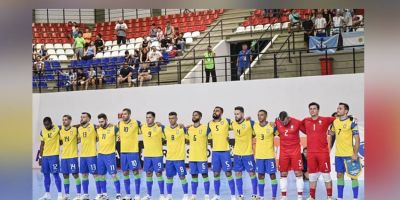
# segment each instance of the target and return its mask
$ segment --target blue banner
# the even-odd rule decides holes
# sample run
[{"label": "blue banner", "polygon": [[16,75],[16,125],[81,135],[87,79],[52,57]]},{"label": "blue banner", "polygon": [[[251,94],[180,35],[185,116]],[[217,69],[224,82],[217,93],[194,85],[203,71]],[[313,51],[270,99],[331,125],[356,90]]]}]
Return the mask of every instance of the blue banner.
[{"label": "blue banner", "polygon": [[333,35],[335,36],[326,37],[322,37],[310,36],[309,39],[309,46],[310,52],[322,54],[325,54],[325,49],[329,55],[336,52],[336,50],[338,43],[338,39],[339,35]]}]

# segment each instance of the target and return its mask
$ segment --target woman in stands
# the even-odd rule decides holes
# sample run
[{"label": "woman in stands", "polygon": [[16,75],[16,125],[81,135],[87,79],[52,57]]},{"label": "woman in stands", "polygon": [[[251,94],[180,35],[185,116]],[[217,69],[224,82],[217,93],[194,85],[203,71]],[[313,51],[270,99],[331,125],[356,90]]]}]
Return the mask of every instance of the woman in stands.
[{"label": "woman in stands", "polygon": [[105,72],[100,65],[97,69],[97,76],[96,81],[98,85],[98,88],[102,89],[102,83],[105,82]]},{"label": "woman in stands", "polygon": [[95,86],[96,82],[96,72],[94,68],[95,67],[90,67],[90,71],[88,73],[88,79],[86,81],[85,89],[88,90],[88,86],[91,85],[91,86]]},{"label": "woman in stands", "polygon": [[93,41],[92,40],[86,48],[85,47],[84,53],[84,57],[83,55],[82,60],[89,60],[93,59],[94,55],[95,57],[96,52],[96,48]]},{"label": "woman in stands", "polygon": [[103,38],[102,40],[102,36],[99,32],[96,36],[95,44],[94,42],[96,48],[96,52],[103,52],[105,48],[105,44]]},{"label": "woman in stands", "polygon": [[139,83],[140,81],[139,87],[142,87],[144,81],[148,81],[152,79],[152,76],[150,72],[150,67],[149,69],[148,65],[141,65],[141,66],[138,71],[138,77]]},{"label": "woman in stands", "polygon": [[173,37],[175,33],[175,29],[174,28],[170,23],[170,21],[167,21],[167,22],[164,33],[165,33],[165,38],[167,41],[167,43],[175,43],[171,40],[173,40]]}]

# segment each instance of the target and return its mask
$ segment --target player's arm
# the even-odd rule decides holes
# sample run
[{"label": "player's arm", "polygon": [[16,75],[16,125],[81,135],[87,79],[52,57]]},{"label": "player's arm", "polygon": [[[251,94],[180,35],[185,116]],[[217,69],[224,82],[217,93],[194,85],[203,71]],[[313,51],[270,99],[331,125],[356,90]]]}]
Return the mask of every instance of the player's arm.
[{"label": "player's arm", "polygon": [[228,118],[225,119],[228,121],[229,128],[227,129],[232,130],[233,130],[232,125],[232,121]]},{"label": "player's arm", "polygon": [[212,148],[212,133],[208,122],[207,127],[207,133],[208,143]]},{"label": "player's arm", "polygon": [[305,122],[306,118],[305,118],[301,121],[300,122],[300,131],[307,135],[305,126]]},{"label": "player's arm", "polygon": [[116,138],[116,141],[120,141],[120,137],[119,126],[117,127],[118,126],[114,126],[114,130]]},{"label": "player's arm", "polygon": [[40,132],[40,139],[41,141],[39,151],[39,164],[41,167],[42,162],[41,164],[41,159],[43,154],[44,144],[43,135],[42,137],[42,132]]},{"label": "player's arm", "polygon": [[162,144],[164,147],[167,143],[165,132],[165,126],[163,125],[159,126],[161,127],[162,135]]},{"label": "player's arm", "polygon": [[[250,119],[250,123],[252,130],[252,138],[255,138],[256,134],[255,136],[254,127],[255,121]],[[255,141],[254,139],[253,143]]]},{"label": "player's arm", "polygon": [[353,160],[357,160],[358,159],[358,155],[360,144],[360,138],[357,123],[353,121],[351,125],[352,131],[353,136],[355,141],[353,148],[353,154],[352,158]]}]

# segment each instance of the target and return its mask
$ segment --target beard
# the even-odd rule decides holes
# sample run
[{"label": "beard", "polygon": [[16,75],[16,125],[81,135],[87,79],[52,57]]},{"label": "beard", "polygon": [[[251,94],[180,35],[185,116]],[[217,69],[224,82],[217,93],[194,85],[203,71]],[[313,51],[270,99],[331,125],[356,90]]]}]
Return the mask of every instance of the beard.
[{"label": "beard", "polygon": [[219,119],[221,117],[216,115],[216,114],[213,114],[212,118],[213,116],[213,119]]},{"label": "beard", "polygon": [[192,122],[195,123],[199,122],[201,120],[199,119],[192,119]]},{"label": "beard", "polygon": [[239,122],[244,118],[239,118],[234,120],[237,122]]}]

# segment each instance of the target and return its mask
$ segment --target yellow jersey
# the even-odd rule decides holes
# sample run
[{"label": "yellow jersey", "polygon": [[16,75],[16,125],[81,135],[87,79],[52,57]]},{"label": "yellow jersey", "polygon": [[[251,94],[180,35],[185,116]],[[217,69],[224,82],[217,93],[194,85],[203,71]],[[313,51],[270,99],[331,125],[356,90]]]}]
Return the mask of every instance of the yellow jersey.
[{"label": "yellow jersey", "polygon": [[235,121],[232,121],[232,125],[231,125],[234,132],[234,136],[235,142],[233,152],[234,155],[244,156],[253,154],[252,144],[253,132],[254,121],[250,120],[244,120],[243,122],[239,123]]},{"label": "yellow jersey", "polygon": [[99,146],[98,153],[103,154],[111,154],[116,152],[116,137],[118,130],[116,126],[112,125],[109,125],[105,128],[100,127],[97,129],[98,143]]},{"label": "yellow jersey", "polygon": [[80,139],[81,144],[81,148],[80,157],[92,157],[97,155],[96,145],[97,139],[97,135],[95,126],[93,124],[89,123],[86,127],[80,126],[79,125],[78,131],[78,135]]},{"label": "yellow jersey", "polygon": [[141,130],[143,137],[143,142],[144,146],[143,155],[145,157],[158,157],[163,156],[163,149],[162,140],[166,138],[165,137],[163,133],[164,126],[159,126],[155,124],[153,126],[149,126],[147,125],[149,124],[145,123],[141,126]]},{"label": "yellow jersey", "polygon": [[271,123],[267,123],[265,126],[261,126],[259,122],[254,123],[254,133],[253,133],[256,139],[255,155],[255,159],[273,159],[275,158],[274,147],[274,136],[278,133],[276,127],[274,127]]},{"label": "yellow jersey", "polygon": [[140,133],[140,125],[141,125],[140,121],[139,121],[132,119],[128,122],[121,121],[118,123],[118,127],[119,131],[117,135],[119,136],[120,140],[121,149],[121,153],[139,153],[138,140],[139,142],[138,137]]},{"label": "yellow jersey", "polygon": [[41,136],[41,141],[45,142],[44,143],[43,152],[42,151],[42,156],[52,156],[59,155],[60,147],[60,128],[57,126],[52,125],[54,126],[49,130],[45,129],[47,128],[42,128],[42,130],[40,134]]},{"label": "yellow jersey", "polygon": [[189,141],[189,161],[194,162],[203,162],[208,160],[207,157],[208,137],[209,132],[210,130],[208,126],[201,123],[198,127],[192,126],[188,128],[187,133],[187,138]]},{"label": "yellow jersey", "polygon": [[63,126],[60,131],[60,136],[62,143],[63,146],[62,151],[62,159],[77,158],[78,156],[78,135],[77,128],[75,127],[70,127],[67,131],[64,126]]},{"label": "yellow jersey", "polygon": [[212,150],[215,151],[228,151],[230,150],[229,145],[229,130],[231,129],[230,124],[230,120],[225,118],[223,118],[219,121],[211,121],[209,122],[209,126],[210,130],[209,137],[212,141]]},{"label": "yellow jersey", "polygon": [[185,160],[186,152],[185,146],[186,130],[185,128],[181,128],[178,124],[175,128],[169,127],[171,126],[167,126],[164,128],[164,132],[167,143],[167,151],[166,160]]},{"label": "yellow jersey", "polygon": [[344,120],[340,120],[338,117],[337,119],[335,119],[332,125],[331,129],[336,135],[336,156],[351,156],[354,154],[353,147],[353,135],[359,135],[357,123],[353,121],[348,118]]}]

